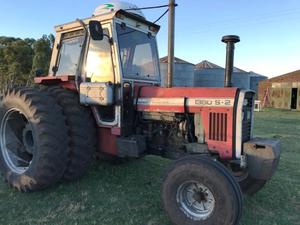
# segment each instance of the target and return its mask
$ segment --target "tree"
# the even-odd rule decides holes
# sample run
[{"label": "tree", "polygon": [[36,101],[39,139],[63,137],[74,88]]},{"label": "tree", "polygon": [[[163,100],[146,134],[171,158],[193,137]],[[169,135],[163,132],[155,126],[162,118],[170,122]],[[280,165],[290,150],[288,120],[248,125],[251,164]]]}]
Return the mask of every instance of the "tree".
[{"label": "tree", "polygon": [[53,45],[54,41],[54,35],[43,35],[43,37],[37,40],[31,38],[27,38],[23,40],[19,38],[9,37],[0,36],[0,90],[10,88],[17,85],[30,85],[37,69],[41,69],[47,74],[51,56],[51,49]]},{"label": "tree", "polygon": [[51,44],[51,48],[52,50],[55,42],[55,36],[52,34],[51,33],[48,37],[50,41]]},{"label": "tree", "polygon": [[22,40],[19,40],[12,42],[7,45],[3,52],[4,54],[4,61],[6,65],[6,77],[7,79],[5,83],[6,83],[6,88],[9,88],[16,85],[26,84],[30,76],[30,71],[31,73],[33,54],[34,54],[33,50],[29,44],[26,41]]},{"label": "tree", "polygon": [[19,39],[7,38],[2,40],[3,45],[1,49],[0,58],[1,83],[2,89],[6,89],[16,85],[20,85],[26,83],[30,74],[32,65],[33,51],[31,47],[26,41]]},{"label": "tree", "polygon": [[32,74],[35,74],[36,69],[37,70],[41,70],[45,73],[48,73],[50,58],[51,60],[51,56],[52,48],[51,50],[52,42],[51,37],[49,36],[44,35],[44,36],[36,41],[35,42],[33,45],[34,54],[32,66]]},{"label": "tree", "polygon": [[19,38],[10,37],[0,36],[0,44],[3,48],[4,47],[8,45],[13,42],[17,41],[18,40],[22,40]]}]

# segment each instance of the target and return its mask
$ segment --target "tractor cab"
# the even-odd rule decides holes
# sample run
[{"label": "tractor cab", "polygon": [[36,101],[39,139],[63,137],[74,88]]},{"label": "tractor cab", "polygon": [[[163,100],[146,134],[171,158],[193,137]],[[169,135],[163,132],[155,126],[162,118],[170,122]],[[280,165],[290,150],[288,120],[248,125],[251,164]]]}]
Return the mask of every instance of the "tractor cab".
[{"label": "tractor cab", "polygon": [[134,5],[127,3],[116,3],[112,4],[105,4],[97,7],[92,17],[83,20],[79,20],[66,24],[55,26],[56,32],[55,46],[52,55],[49,74],[56,80],[66,80],[65,84],[72,82],[80,93],[80,102],[85,105],[93,105],[92,108],[96,116],[98,125],[120,127],[121,108],[119,103],[124,102],[124,90],[129,96],[129,92],[133,92],[134,83],[140,83],[154,85],[160,85],[160,75],[158,51],[156,41],[156,35],[159,30],[159,26],[146,20],[142,12]]}]

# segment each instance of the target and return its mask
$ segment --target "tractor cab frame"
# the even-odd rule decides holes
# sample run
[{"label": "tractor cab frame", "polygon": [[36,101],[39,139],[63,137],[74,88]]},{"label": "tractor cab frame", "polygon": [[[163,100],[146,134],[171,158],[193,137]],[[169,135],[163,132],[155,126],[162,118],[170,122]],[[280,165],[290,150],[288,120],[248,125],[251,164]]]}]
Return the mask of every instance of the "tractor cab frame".
[{"label": "tractor cab frame", "polygon": [[[80,98],[81,103],[87,105],[91,105],[98,125],[101,127],[113,127],[115,132],[119,133],[122,126],[122,113],[121,104],[125,102],[129,94],[132,95],[134,84],[159,85],[161,81],[160,75],[158,51],[156,41],[156,35],[160,27],[134,14],[121,10],[104,15],[96,16],[79,21],[61,25],[55,27],[56,31],[56,37],[50,65],[49,76],[35,78],[35,82],[44,84],[60,82],[64,85],[74,89],[78,86],[78,91],[81,93]],[[88,29],[90,21],[100,21],[105,37],[101,40],[93,40]],[[77,82],[81,84],[76,85]]]}]

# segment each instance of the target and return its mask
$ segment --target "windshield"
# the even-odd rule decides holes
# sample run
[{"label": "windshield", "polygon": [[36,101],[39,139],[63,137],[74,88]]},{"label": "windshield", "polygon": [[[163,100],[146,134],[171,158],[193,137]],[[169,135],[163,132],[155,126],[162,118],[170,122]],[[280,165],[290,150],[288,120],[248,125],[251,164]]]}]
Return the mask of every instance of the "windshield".
[{"label": "windshield", "polygon": [[143,79],[154,80],[159,80],[158,57],[156,44],[155,37],[128,27],[117,24],[117,29],[121,60],[122,64],[123,74],[125,78]]}]

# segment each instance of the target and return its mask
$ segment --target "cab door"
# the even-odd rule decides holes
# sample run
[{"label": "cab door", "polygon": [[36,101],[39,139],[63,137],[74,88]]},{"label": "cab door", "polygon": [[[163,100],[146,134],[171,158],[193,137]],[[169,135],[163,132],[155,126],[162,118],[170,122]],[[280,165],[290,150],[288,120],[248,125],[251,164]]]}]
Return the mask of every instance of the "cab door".
[{"label": "cab door", "polygon": [[[103,40],[94,40],[90,37],[87,47],[87,51],[85,63],[84,74],[86,82],[92,82],[91,86],[98,83],[108,83],[113,86],[115,91],[116,78],[115,64],[113,50],[113,46],[106,35]],[[105,106],[92,106],[92,109],[96,117],[98,125],[111,126],[120,125],[118,119],[119,109],[115,104]],[[110,24],[103,24],[103,32],[112,38],[112,32]],[[116,94],[114,90],[114,96]]]}]

